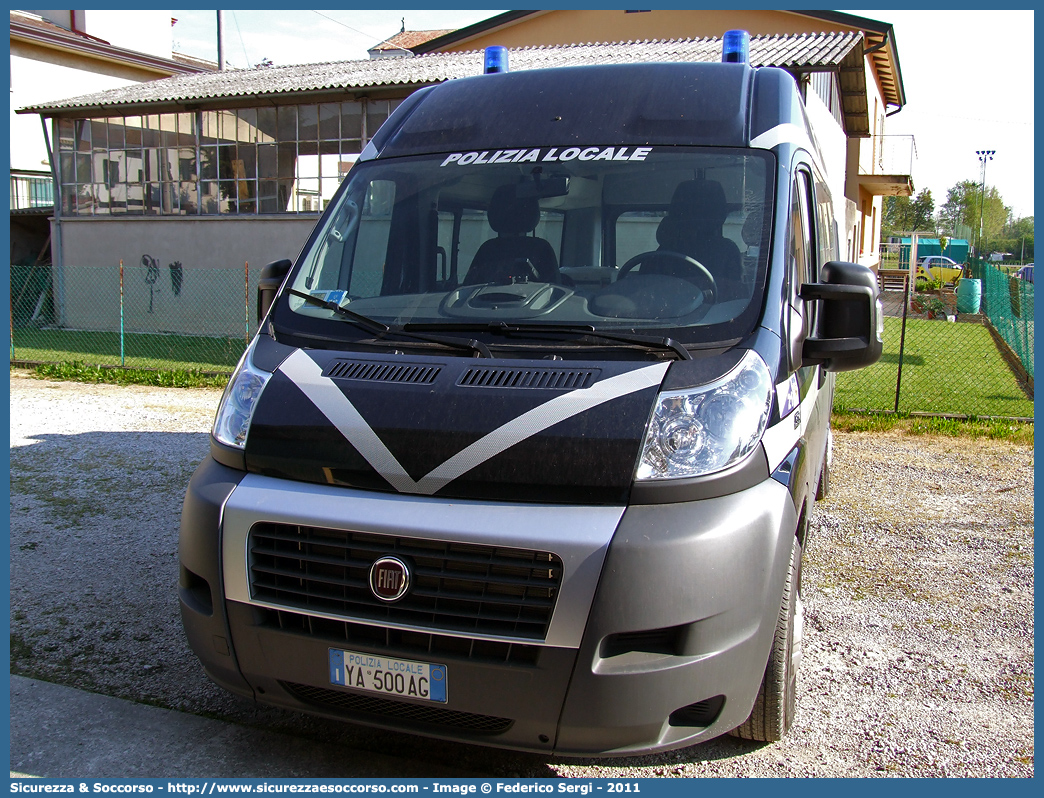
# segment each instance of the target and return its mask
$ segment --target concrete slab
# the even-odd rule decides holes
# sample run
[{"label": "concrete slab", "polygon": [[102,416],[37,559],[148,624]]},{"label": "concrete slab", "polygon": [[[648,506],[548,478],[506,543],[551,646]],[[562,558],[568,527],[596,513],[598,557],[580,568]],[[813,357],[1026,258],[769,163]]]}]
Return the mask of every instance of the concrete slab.
[{"label": "concrete slab", "polygon": [[430,763],[423,764],[423,773],[412,761],[366,751],[354,750],[113,698],[59,685],[11,675],[10,760],[11,774],[55,778],[245,778],[476,777],[475,773],[445,766],[434,772]]}]

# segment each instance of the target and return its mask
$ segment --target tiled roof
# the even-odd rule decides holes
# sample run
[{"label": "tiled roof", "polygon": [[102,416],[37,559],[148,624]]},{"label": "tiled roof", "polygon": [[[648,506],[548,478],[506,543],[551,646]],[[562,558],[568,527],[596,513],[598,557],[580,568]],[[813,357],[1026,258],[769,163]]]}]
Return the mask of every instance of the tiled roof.
[{"label": "tiled roof", "polygon": [[[299,93],[334,95],[382,88],[402,88],[430,84],[482,73],[483,63],[481,50],[380,59],[285,66],[181,75],[20,109],[22,113],[34,112],[53,115],[114,113],[126,107],[141,109],[190,105],[217,107],[234,99],[238,101]],[[510,69],[520,70],[595,64],[680,61],[709,62],[720,60],[721,44],[717,38],[704,38],[528,47],[509,50]],[[798,71],[838,67],[851,54],[862,65],[861,32],[755,36],[750,41],[750,59],[752,66],[776,66]]]},{"label": "tiled roof", "polygon": [[369,50],[410,50],[419,45],[450,33],[453,29],[442,29],[440,30],[412,31],[403,31],[374,46]]}]

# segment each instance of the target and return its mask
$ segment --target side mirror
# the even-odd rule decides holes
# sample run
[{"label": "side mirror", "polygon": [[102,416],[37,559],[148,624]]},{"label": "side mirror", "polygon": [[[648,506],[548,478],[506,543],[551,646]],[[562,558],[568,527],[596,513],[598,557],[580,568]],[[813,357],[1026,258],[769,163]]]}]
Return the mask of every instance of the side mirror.
[{"label": "side mirror", "polygon": [[821,301],[816,336],[803,341],[802,365],[823,365],[827,371],[848,371],[871,365],[880,359],[883,348],[883,316],[877,281],[871,270],[858,264],[832,260],[823,266],[821,274],[822,282],[802,285],[800,296],[805,301]]},{"label": "side mirror", "polygon": [[257,291],[257,319],[259,326],[266,316],[283,281],[293,265],[290,259],[282,259],[263,266],[261,271]]}]

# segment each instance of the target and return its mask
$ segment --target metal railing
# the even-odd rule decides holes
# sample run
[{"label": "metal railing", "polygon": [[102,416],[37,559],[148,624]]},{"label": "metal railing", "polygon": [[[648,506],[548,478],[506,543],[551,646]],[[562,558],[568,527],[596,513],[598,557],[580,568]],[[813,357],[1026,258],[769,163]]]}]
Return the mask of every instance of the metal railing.
[{"label": "metal railing", "polygon": [[24,210],[42,208],[53,208],[54,202],[53,182],[49,173],[35,172],[24,170],[11,170],[10,177],[10,210]]},{"label": "metal railing", "polygon": [[877,135],[870,137],[869,142],[864,142],[861,147],[859,173],[863,175],[912,175],[914,162],[917,156],[915,140],[913,135]]}]

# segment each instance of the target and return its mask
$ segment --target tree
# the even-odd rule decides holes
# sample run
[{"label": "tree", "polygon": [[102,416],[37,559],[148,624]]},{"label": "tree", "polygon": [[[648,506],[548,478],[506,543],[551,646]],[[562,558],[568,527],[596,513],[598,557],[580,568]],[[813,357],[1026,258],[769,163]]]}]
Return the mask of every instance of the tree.
[{"label": "tree", "polygon": [[[1001,237],[1010,214],[1010,209],[1005,206],[999,193],[995,187],[987,187],[984,198],[980,185],[973,181],[965,180],[956,184],[948,190],[946,202],[942,205],[939,215],[939,227],[955,236],[959,226],[964,225],[972,230],[972,243],[978,245],[981,256],[996,249],[991,242]],[[981,217],[981,244],[980,241],[980,215]]]},{"label": "tree", "polygon": [[904,196],[889,196],[884,199],[882,215],[882,239],[912,231],[936,231],[934,218],[935,208],[930,189],[922,189],[913,200]]}]

